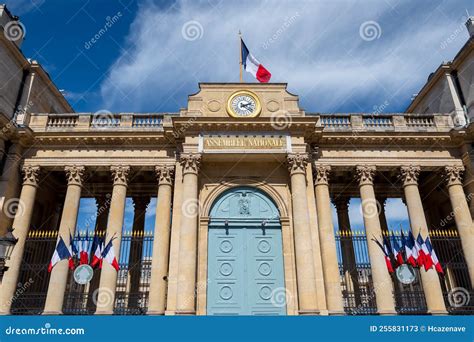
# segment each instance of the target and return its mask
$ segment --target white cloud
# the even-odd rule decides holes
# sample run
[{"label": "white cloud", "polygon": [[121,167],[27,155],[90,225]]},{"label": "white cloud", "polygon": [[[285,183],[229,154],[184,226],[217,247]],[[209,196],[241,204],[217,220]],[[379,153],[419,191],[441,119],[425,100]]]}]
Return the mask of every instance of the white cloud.
[{"label": "white cloud", "polygon": [[[227,82],[238,81],[239,48],[237,34],[240,29],[250,50],[272,73],[274,82],[288,82],[290,91],[300,95],[302,106],[309,111],[371,111],[373,107],[388,102],[387,110],[403,110],[412,93],[418,90],[431,72],[444,60],[452,58],[467,39],[467,33],[458,34],[453,42],[441,49],[441,44],[462,24],[465,8],[473,5],[466,1],[453,1],[437,4],[427,1],[414,2],[407,1],[321,2],[299,1],[286,2],[264,1],[207,1],[203,2],[178,0],[170,9],[155,5],[149,1],[141,2],[137,15],[132,24],[123,52],[111,67],[109,74],[101,86],[104,108],[126,111],[175,111],[186,105],[186,96],[196,91],[198,82]],[[358,32],[361,24],[368,21],[377,21],[381,30],[379,38],[369,41],[362,39]],[[191,21],[197,21],[202,28],[196,40],[183,39],[182,26]],[[245,75],[247,81],[254,81]]]}]

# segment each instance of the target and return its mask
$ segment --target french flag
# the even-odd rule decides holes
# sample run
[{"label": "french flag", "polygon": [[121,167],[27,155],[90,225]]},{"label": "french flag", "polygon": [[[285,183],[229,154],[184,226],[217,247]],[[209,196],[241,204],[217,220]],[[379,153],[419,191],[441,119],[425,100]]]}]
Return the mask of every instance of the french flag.
[{"label": "french flag", "polygon": [[60,261],[65,259],[69,259],[71,256],[70,252],[64,241],[61,236],[59,237],[51,260],[48,266],[48,272],[50,273],[55,265]]},{"label": "french flag", "polygon": [[435,268],[438,273],[444,274],[444,272],[437,256],[431,244],[429,237],[427,237],[426,241],[425,239],[425,244],[430,254],[433,265],[434,263]]},{"label": "french flag", "polygon": [[408,263],[414,267],[418,266],[417,265],[415,256],[413,254],[414,245],[414,241],[413,237],[410,232],[408,237],[404,237],[403,231],[401,231],[401,233],[402,243],[405,249],[406,260],[407,262]]},{"label": "french flag", "polygon": [[265,83],[269,82],[271,77],[271,73],[250,53],[243,40],[241,38],[241,54],[242,62],[244,69],[255,77],[260,83]]},{"label": "french flag", "polygon": [[417,245],[417,243],[411,231],[409,231],[408,241],[410,244],[412,248],[412,257],[414,258],[415,262],[415,263],[414,267],[419,266],[419,249]]},{"label": "french flag", "polygon": [[70,233],[70,242],[69,251],[70,255],[69,260],[69,269],[74,270],[75,266],[75,263],[74,258],[79,254],[78,251],[77,247],[73,238]]},{"label": "french flag", "polygon": [[381,249],[383,251],[387,269],[390,272],[388,273],[393,273],[394,271],[390,255],[390,248],[388,240],[387,241],[386,237],[382,237],[383,241],[383,244],[379,242],[376,238],[372,239]]},{"label": "french flag", "polygon": [[102,269],[102,252],[104,248],[104,241],[96,235],[95,234],[91,250],[91,253],[93,253],[92,258],[91,264],[90,264],[93,268],[98,265],[100,269],[101,267]]},{"label": "french flag", "polygon": [[106,260],[110,265],[116,269],[116,271],[119,271],[119,267],[115,254],[112,242],[113,241],[113,237],[108,243],[104,249],[102,253],[102,258]]},{"label": "french flag", "polygon": [[89,242],[87,238],[87,236],[84,236],[79,242],[79,253],[80,265],[87,264],[89,263],[89,257],[88,252]]},{"label": "french flag", "polygon": [[421,233],[419,233],[415,242],[415,245],[417,249],[418,254],[418,258],[417,260],[420,267],[424,265],[426,256],[425,254],[425,250],[423,250],[424,241],[421,235]]},{"label": "french flag", "polygon": [[[431,253],[432,247],[430,242],[428,242],[429,237],[427,237],[426,240],[424,240],[422,247],[422,248],[424,255],[424,265],[425,271],[428,271],[434,264],[433,262]],[[428,248],[428,243],[430,244],[430,248]]]},{"label": "french flag", "polygon": [[392,232],[391,236],[392,242],[392,249],[394,257],[398,266],[403,264],[403,262],[404,262],[402,253],[401,248],[396,238]]}]

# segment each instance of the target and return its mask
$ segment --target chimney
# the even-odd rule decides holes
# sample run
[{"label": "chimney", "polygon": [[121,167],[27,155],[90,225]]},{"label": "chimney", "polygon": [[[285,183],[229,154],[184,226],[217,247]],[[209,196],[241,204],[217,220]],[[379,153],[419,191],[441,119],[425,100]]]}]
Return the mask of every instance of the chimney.
[{"label": "chimney", "polygon": [[466,26],[470,37],[473,37],[474,35],[474,16],[470,16],[467,20],[465,24]]}]

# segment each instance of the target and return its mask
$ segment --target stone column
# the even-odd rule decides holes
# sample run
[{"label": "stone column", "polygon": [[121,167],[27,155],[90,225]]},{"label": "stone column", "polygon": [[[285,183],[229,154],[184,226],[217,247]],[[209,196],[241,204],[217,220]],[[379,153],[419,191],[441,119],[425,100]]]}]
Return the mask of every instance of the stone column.
[{"label": "stone column", "polygon": [[[401,166],[401,177],[403,184],[404,193],[410,221],[412,233],[416,237],[420,231],[422,236],[425,240],[429,235],[428,226],[426,220],[422,203],[418,187],[418,178],[421,168],[418,166]],[[432,268],[426,271],[420,266],[420,273],[421,275],[423,288],[429,313],[434,314],[447,314],[440,282],[436,270]]]},{"label": "stone column", "polygon": [[[65,170],[68,182],[61,220],[59,228],[58,238],[61,237],[68,248],[70,244],[70,236],[74,236],[75,232],[80,202],[83,181],[85,169],[83,166],[66,166]],[[43,314],[62,314],[62,309],[69,271],[68,264],[68,260],[65,259],[58,262],[51,271],[44,311]]]},{"label": "stone column", "polygon": [[181,215],[178,270],[177,314],[195,314],[196,281],[197,267],[197,243],[198,221],[199,210],[198,189],[198,171],[200,166],[201,158],[200,154],[187,153],[183,153],[180,160],[183,170],[183,201],[181,209]]},{"label": "stone column", "polygon": [[345,277],[347,290],[353,292],[355,300],[358,306],[360,303],[360,292],[359,288],[358,277],[355,254],[352,237],[348,208],[350,197],[339,197],[333,201],[337,209],[338,223],[340,234],[340,238],[344,276]]},{"label": "stone column", "polygon": [[389,231],[388,222],[385,213],[385,207],[387,198],[383,197],[377,197],[376,200],[380,205],[379,218],[381,226],[382,231],[388,233]]},{"label": "stone column", "polygon": [[16,142],[15,144],[11,145],[8,151],[0,180],[0,236],[4,236],[10,227],[15,214],[15,209],[18,205],[18,197],[20,182],[20,166],[22,155],[22,146]]},{"label": "stone column", "polygon": [[[108,220],[105,243],[107,244],[111,238],[115,238],[112,243],[117,261],[120,261],[120,249],[125,208],[126,197],[128,184],[128,177],[130,170],[130,166],[112,166],[111,170],[114,179],[113,184],[113,188]],[[115,299],[117,276],[117,271],[109,263],[104,261],[102,267],[97,299],[96,314],[113,314]]]},{"label": "stone column", "polygon": [[465,259],[467,264],[471,281],[471,284],[474,284],[474,229],[472,220],[466,198],[463,190],[462,181],[462,174],[465,168],[461,166],[446,166],[444,175],[449,194],[450,199],[455,220],[461,241]]},{"label": "stone column", "polygon": [[22,260],[24,252],[26,239],[29,231],[38,185],[40,168],[37,166],[24,166],[22,170],[24,175],[23,180],[23,185],[20,196],[19,203],[21,210],[17,210],[12,227],[14,229],[13,234],[18,240],[12,251],[10,258],[6,263],[8,270],[5,272],[0,289],[0,315],[9,315],[14,294],[16,290]]},{"label": "stone column", "polygon": [[156,207],[155,228],[154,233],[153,248],[149,294],[148,314],[157,315],[164,315],[166,307],[167,280],[169,264],[169,260],[171,225],[171,207],[174,166],[156,166],[156,172],[158,180],[158,190]]},{"label": "stone column", "polygon": [[377,305],[378,313],[383,315],[386,314],[395,314],[395,303],[393,293],[393,287],[392,280],[385,263],[384,253],[376,243],[371,239],[375,237],[380,240],[382,236],[382,231],[379,218],[378,207],[374,192],[373,179],[375,175],[376,166],[356,166],[356,175],[359,185],[364,223],[366,232],[369,257],[371,265],[373,284]]},{"label": "stone column", "polygon": [[146,210],[150,201],[150,197],[136,196],[133,197],[134,209],[133,230],[132,239],[130,247],[130,253],[128,266],[130,285],[129,297],[128,304],[129,308],[138,308],[138,303],[140,288],[141,266],[142,260],[143,238]]},{"label": "stone column", "polygon": [[473,163],[471,160],[471,154],[474,154],[471,144],[463,144],[461,148],[462,158],[465,167],[464,180],[463,186],[464,186],[465,193],[467,197],[468,202],[471,215],[474,220],[474,170]]},{"label": "stone column", "polygon": [[329,179],[330,167],[325,165],[316,165],[314,177],[318,224],[320,241],[325,290],[326,294],[327,306],[329,314],[343,314],[344,310],[342,298],[341,282],[337,254],[334,232],[334,228],[332,220],[332,210],[330,204],[330,200],[328,180]]},{"label": "stone column", "polygon": [[308,160],[307,154],[297,154],[288,154],[287,159],[291,180],[291,188],[293,219],[293,223],[297,277],[297,284],[299,307],[300,314],[316,314],[319,312],[317,304],[316,285],[314,270],[314,262],[311,238],[306,190],[306,167]]}]

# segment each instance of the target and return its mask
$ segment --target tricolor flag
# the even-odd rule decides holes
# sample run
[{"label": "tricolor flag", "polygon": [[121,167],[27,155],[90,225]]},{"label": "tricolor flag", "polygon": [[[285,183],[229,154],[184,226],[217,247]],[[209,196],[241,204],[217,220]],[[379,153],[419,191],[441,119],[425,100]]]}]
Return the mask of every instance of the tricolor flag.
[{"label": "tricolor flag", "polygon": [[376,238],[372,239],[382,250],[383,251],[386,264],[389,273],[393,273],[395,271],[394,270],[390,256],[390,247],[387,239],[385,238],[387,237],[383,237],[383,246]]},{"label": "tricolor flag", "polygon": [[392,244],[392,250],[395,261],[396,259],[397,266],[402,265],[404,261],[403,258],[401,247],[400,247],[396,238],[392,232],[391,236]]},{"label": "tricolor flag", "polygon": [[432,263],[434,264],[435,268],[438,273],[444,274],[444,272],[441,265],[433,248],[430,241],[429,237],[429,235],[425,241],[425,245],[426,245],[431,257]]},{"label": "tricolor flag", "polygon": [[418,266],[419,254],[419,249],[417,246],[416,240],[415,240],[414,236],[411,231],[409,231],[408,242],[409,242],[411,247],[412,247],[412,257],[414,258],[415,262],[415,263],[414,267]]},{"label": "tricolor flag", "polygon": [[418,266],[416,265],[416,259],[413,254],[414,243],[414,239],[411,237],[410,239],[411,231],[406,239],[405,237],[402,229],[401,233],[402,245],[404,246],[405,252],[406,262],[410,264],[414,267]]},{"label": "tricolor flag", "polygon": [[99,266],[99,268],[102,268],[102,252],[104,248],[104,241],[96,235],[95,234],[91,250],[92,256],[91,267]]},{"label": "tricolor flag", "polygon": [[69,268],[73,271],[75,267],[75,263],[74,258],[76,258],[78,254],[78,250],[76,245],[74,239],[70,233],[70,240],[69,251],[70,255],[69,260]]},{"label": "tricolor flag", "polygon": [[116,269],[116,271],[119,271],[119,266],[117,260],[115,256],[114,248],[112,242],[114,239],[113,237],[108,243],[104,249],[102,253],[102,258],[106,260],[110,265]]},{"label": "tricolor flag", "polygon": [[83,238],[79,240],[79,251],[80,265],[87,264],[89,263],[89,257],[88,252],[89,242],[87,236],[84,236]]},{"label": "tricolor flag", "polygon": [[61,260],[67,259],[71,257],[69,250],[61,236],[59,236],[58,239],[53,255],[48,267],[48,272],[51,272],[54,266]]},{"label": "tricolor flag", "polygon": [[241,38],[241,62],[245,70],[253,75],[259,82],[264,83],[268,83],[271,77],[271,73],[250,53],[243,40]]},{"label": "tricolor flag", "polygon": [[417,249],[418,254],[418,258],[417,260],[418,264],[421,268],[422,265],[424,265],[425,259],[425,252],[423,249],[424,241],[421,235],[421,233],[419,233],[415,242],[415,245]]}]

